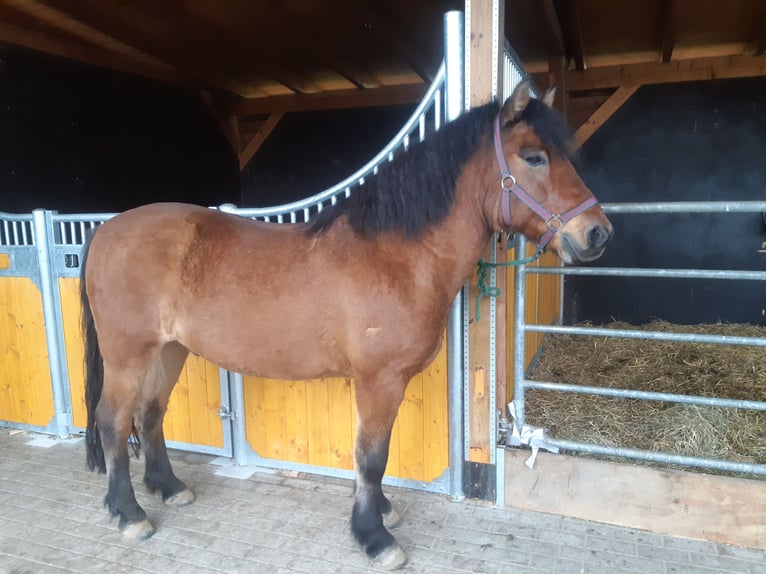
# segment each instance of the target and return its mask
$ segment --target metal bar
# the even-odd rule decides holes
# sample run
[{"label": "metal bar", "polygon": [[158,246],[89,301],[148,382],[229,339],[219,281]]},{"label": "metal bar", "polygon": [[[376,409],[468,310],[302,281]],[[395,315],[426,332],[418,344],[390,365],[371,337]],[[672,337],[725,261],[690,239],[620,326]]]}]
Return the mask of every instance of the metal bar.
[{"label": "metal bar", "polygon": [[548,449],[552,447],[571,451],[608,456],[613,456],[659,463],[680,465],[701,468],[706,468],[728,472],[746,473],[760,475],[766,475],[766,465],[736,462],[702,457],[685,456],[631,448],[605,446],[569,440],[547,438],[549,439],[532,439],[532,445],[539,448]]},{"label": "metal bar", "polygon": [[592,327],[583,327],[548,325],[525,324],[525,330],[532,332],[553,333],[608,337],[619,337],[637,339],[660,340],[683,342],[740,345],[748,345],[766,347],[766,337],[749,337],[722,335],[710,335],[704,334],[652,331],[646,331],[623,329],[615,329]]},{"label": "metal bar", "polygon": [[525,389],[531,389],[564,392],[621,398],[632,399],[638,399],[698,405],[703,406],[744,409],[766,411],[766,401],[757,401],[695,396],[679,394],[633,390],[626,389],[589,386],[542,381],[525,380],[523,382]]},{"label": "metal bar", "polygon": [[58,326],[60,322],[54,292],[54,274],[50,257],[49,232],[49,224],[52,231],[52,223],[50,212],[41,209],[33,210],[35,242],[38,260],[44,323],[54,404],[57,434],[62,438],[67,436],[68,421],[64,391],[64,373],[62,366],[64,348],[63,341],[59,336]]},{"label": "metal bar", "polygon": [[[525,378],[525,341],[526,327],[525,323],[526,303],[526,279],[527,265],[518,265],[515,270],[515,299],[514,322],[514,395],[513,399],[514,411],[514,424],[521,429],[525,423],[525,388],[523,383]],[[526,239],[522,234],[517,233],[514,242],[514,253],[516,258],[523,257],[526,252]]]},{"label": "metal bar", "polygon": [[[463,313],[464,297],[462,289],[451,304],[447,330],[447,363],[449,447],[449,493],[455,500],[464,498],[463,474],[465,457],[463,388],[464,384],[463,361]],[[445,41],[444,48],[445,58],[444,71],[446,121],[452,121],[462,113],[464,97],[462,78],[463,68],[463,20],[462,13],[458,11],[450,11],[444,15]]]},{"label": "metal bar", "polygon": [[247,440],[246,431],[246,422],[244,414],[244,400],[243,377],[240,373],[230,372],[229,375],[229,403],[230,411],[235,414],[232,419],[232,454],[236,464],[241,465],[248,464],[249,460],[248,454],[250,451],[250,446]]},{"label": "metal bar", "polygon": [[635,203],[628,202],[624,203],[605,203],[601,205],[605,213],[614,214],[653,214],[676,213],[760,213],[766,211],[766,201],[708,201],[704,202],[671,202]]},{"label": "metal bar", "polygon": [[443,62],[436,74],[432,83],[425,95],[408,120],[390,142],[368,162],[354,173],[335,185],[308,198],[275,207],[238,209],[236,213],[248,217],[261,217],[265,215],[275,215],[309,207],[334,195],[345,188],[347,198],[350,193],[349,187],[356,185],[359,180],[372,171],[374,167],[380,164],[391,152],[399,147],[405,135],[409,135],[419,120],[420,115],[432,106],[434,102],[434,96],[443,85],[445,78],[445,66]]},{"label": "metal bar", "polygon": [[703,279],[750,280],[766,281],[766,271],[731,270],[680,269],[642,268],[600,267],[530,267],[528,273],[589,276],[606,276],[629,277],[664,278]]}]

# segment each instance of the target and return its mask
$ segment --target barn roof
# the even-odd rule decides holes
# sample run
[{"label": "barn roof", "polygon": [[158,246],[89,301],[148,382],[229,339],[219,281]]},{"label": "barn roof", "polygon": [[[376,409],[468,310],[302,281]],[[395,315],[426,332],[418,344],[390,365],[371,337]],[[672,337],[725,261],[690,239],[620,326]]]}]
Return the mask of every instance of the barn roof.
[{"label": "barn roof", "polygon": [[[199,90],[223,118],[236,118],[233,138],[250,138],[268,131],[285,112],[416,102],[421,97],[438,68],[442,50],[442,13],[463,7],[462,0],[292,0],[261,2],[246,0],[205,1],[201,0],[10,0],[0,3],[0,42],[19,45],[51,54]],[[572,98],[574,115],[586,117],[618,88],[660,82],[766,75],[766,1],[753,0],[514,0],[505,3],[505,33],[526,68],[545,84],[552,73]]]}]

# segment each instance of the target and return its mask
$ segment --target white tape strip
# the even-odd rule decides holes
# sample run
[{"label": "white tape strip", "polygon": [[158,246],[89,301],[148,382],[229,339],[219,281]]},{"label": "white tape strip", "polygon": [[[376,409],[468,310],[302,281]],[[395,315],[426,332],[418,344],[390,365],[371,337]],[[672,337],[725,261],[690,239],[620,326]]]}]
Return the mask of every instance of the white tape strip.
[{"label": "white tape strip", "polygon": [[546,450],[551,452],[558,453],[559,451],[558,447],[550,446],[546,444],[548,435],[546,429],[542,427],[537,427],[525,424],[520,429],[518,426],[515,405],[511,401],[508,406],[509,411],[512,422],[512,437],[519,443],[530,447],[531,451],[531,456],[524,462],[531,470],[536,460],[537,455],[540,449]]}]

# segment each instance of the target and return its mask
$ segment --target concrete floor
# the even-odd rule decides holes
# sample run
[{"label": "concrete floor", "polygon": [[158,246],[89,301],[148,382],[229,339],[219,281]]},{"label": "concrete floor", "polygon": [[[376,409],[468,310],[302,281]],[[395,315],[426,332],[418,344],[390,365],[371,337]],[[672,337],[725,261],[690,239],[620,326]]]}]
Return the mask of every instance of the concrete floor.
[{"label": "concrete floor", "polygon": [[[140,482],[143,464],[132,462],[136,494],[158,530],[154,537],[144,542],[125,541],[102,506],[107,478],[86,471],[83,440],[56,440],[43,435],[0,429],[0,573],[99,572],[118,573],[311,572],[375,572],[348,532],[352,492],[351,481],[222,465],[211,456],[174,452],[170,453],[177,474],[197,493],[196,503],[183,508],[165,508],[158,497],[147,494]],[[436,494],[390,488],[386,489],[405,520],[394,533],[410,559],[405,571],[416,573],[469,572],[505,572],[519,574],[610,573],[705,574],[724,573],[766,574],[766,558],[763,552],[655,534],[642,531],[533,512],[524,512],[470,500],[455,502]]]}]

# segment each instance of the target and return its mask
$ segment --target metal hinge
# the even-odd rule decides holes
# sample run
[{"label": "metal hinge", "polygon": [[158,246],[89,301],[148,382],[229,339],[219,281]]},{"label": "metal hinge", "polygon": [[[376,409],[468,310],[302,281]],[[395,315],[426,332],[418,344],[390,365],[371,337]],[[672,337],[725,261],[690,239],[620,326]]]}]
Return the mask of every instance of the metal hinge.
[{"label": "metal hinge", "polygon": [[228,419],[235,420],[236,418],[236,411],[232,411],[229,407],[225,405],[221,405],[221,406],[218,412],[218,416],[224,419]]}]

